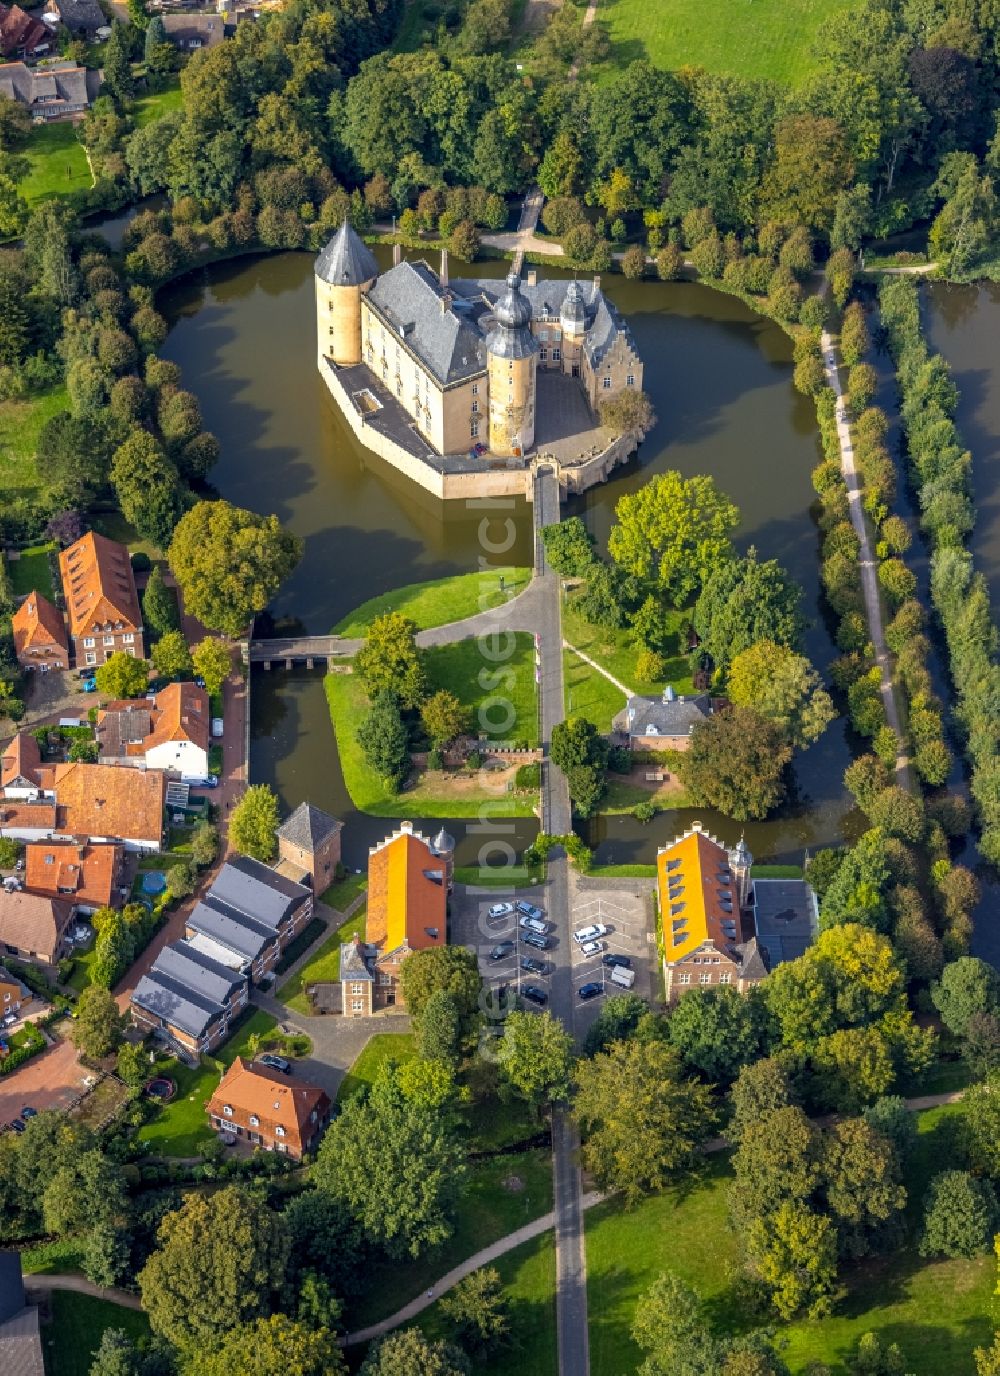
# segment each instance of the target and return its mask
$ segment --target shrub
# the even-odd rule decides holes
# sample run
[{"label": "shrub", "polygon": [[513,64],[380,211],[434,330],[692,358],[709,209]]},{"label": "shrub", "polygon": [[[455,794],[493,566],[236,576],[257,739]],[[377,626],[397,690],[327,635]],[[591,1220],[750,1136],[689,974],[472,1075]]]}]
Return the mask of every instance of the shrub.
[{"label": "shrub", "polygon": [[919,1248],[922,1256],[970,1257],[989,1249],[998,1215],[996,1192],[989,1181],[976,1179],[966,1171],[949,1170],[939,1174],[931,1181],[925,1205],[924,1228]]},{"label": "shrub", "polygon": [[622,259],[622,271],[624,276],[631,280],[641,279],[645,273],[646,263],[646,254],[643,248],[637,245],[632,245],[625,252]]}]

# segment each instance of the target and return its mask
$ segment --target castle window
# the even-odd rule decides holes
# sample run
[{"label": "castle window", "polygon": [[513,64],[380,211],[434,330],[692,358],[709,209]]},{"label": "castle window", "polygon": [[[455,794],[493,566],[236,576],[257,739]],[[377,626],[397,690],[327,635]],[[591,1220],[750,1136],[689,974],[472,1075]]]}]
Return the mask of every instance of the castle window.
[{"label": "castle window", "polygon": [[547,359],[548,351],[545,347],[541,347],[539,351],[539,360],[543,362]]},{"label": "castle window", "polygon": [[478,401],[473,401],[471,407],[472,413],[477,413],[479,409],[479,405]]},{"label": "castle window", "polygon": [[472,386],[471,391],[473,396],[478,395],[479,389],[478,384],[474,383]]},{"label": "castle window", "polygon": [[472,438],[477,438],[479,433],[479,425],[478,420],[473,419],[471,423],[470,432]]},{"label": "castle window", "polygon": [[732,976],[730,972],[726,972],[721,974],[720,973],[719,983],[727,985],[731,983]]},{"label": "castle window", "polygon": [[705,972],[700,975],[700,985],[707,985],[711,983],[712,979],[711,973]]},{"label": "castle window", "polygon": [[560,348],[556,347],[552,349],[552,360],[558,362],[561,358],[561,352]]},{"label": "castle window", "polygon": [[604,376],[602,383],[604,390],[610,390],[611,386],[611,380],[610,376]]},{"label": "castle window", "polygon": [[689,973],[681,973],[678,977],[679,984],[684,985],[690,984],[690,979],[691,977]]},{"label": "castle window", "polygon": [[629,374],[626,379],[626,385],[629,387],[634,387],[635,383],[634,375]]}]

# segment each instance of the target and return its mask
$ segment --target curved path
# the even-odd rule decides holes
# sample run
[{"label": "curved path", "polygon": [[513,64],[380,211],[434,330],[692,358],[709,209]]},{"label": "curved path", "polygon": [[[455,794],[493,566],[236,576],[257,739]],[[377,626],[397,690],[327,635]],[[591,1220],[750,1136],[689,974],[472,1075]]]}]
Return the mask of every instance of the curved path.
[{"label": "curved path", "polygon": [[24,1276],[24,1286],[29,1295],[39,1291],[69,1291],[83,1294],[134,1310],[142,1310],[141,1299],[134,1293],[115,1288],[98,1286],[79,1274],[38,1275]]}]

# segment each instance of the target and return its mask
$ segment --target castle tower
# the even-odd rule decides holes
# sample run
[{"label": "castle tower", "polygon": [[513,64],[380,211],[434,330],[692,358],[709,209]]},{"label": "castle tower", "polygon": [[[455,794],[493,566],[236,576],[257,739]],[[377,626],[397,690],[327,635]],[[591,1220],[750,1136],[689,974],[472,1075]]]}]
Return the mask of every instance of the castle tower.
[{"label": "castle tower", "polygon": [[452,891],[454,880],[455,839],[442,827],[431,843],[431,849],[435,856],[441,859],[445,886],[448,892]]},{"label": "castle tower", "polygon": [[753,857],[742,835],[739,842],[729,853],[728,858],[735,882],[739,905],[741,911],[747,907],[750,893],[750,879]]},{"label": "castle tower", "polygon": [[361,362],[361,297],[375,281],[379,272],[374,257],[346,218],[340,229],[319,255],[315,265],[318,351],[320,364],[326,356],[341,365],[353,365]]},{"label": "castle tower", "polygon": [[536,366],[539,347],[530,330],[531,306],[520,290],[520,276],[513,270],[506,280],[507,289],[494,308],[495,327],[487,338],[487,364],[489,399],[489,449],[495,454],[509,456],[523,454],[533,446],[536,390]]},{"label": "castle tower", "polygon": [[560,324],[562,332],[562,356],[564,372],[579,377],[583,342],[586,331],[586,312],[582,289],[579,283],[575,280],[569,284],[560,312]]}]

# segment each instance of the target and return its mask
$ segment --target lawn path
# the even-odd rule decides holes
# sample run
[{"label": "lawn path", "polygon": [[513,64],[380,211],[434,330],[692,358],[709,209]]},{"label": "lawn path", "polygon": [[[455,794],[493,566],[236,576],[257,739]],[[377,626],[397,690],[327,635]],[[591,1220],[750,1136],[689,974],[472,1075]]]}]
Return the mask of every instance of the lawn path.
[{"label": "lawn path", "polygon": [[635,696],[635,692],[616,678],[607,670],[568,641],[563,639],[563,646],[595,670],[614,686],[627,698]]},{"label": "lawn path", "polygon": [[51,1275],[33,1274],[24,1276],[24,1287],[29,1296],[38,1291],[72,1291],[110,1302],[134,1310],[142,1310],[141,1298],[133,1293],[119,1289],[98,1286],[80,1274],[61,1274]]}]

